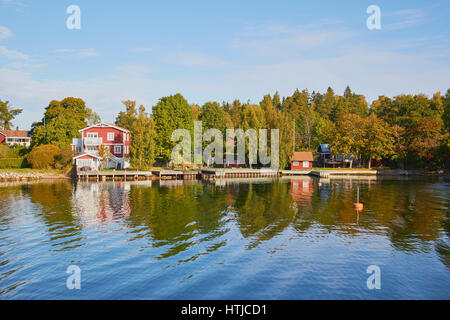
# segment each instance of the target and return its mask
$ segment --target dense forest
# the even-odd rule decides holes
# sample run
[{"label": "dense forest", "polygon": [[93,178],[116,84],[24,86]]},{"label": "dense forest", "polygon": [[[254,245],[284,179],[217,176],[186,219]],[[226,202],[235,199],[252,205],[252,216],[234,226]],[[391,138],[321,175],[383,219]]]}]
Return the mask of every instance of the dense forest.
[{"label": "dense forest", "polygon": [[[203,129],[216,128],[224,133],[227,128],[256,129],[280,129],[280,167],[287,167],[295,144],[295,151],[316,151],[320,143],[330,143],[332,153],[350,155],[361,158],[363,165],[370,166],[371,159],[382,159],[384,164],[391,167],[436,169],[450,167],[450,88],[443,96],[439,91],[431,97],[421,94],[405,94],[390,98],[382,95],[370,105],[364,95],[354,93],[348,86],[342,96],[338,95],[330,87],[325,93],[296,90],[291,96],[281,98],[278,93],[265,95],[258,104],[236,100],[232,102],[207,102],[202,105],[191,104],[180,94],[163,97],[150,110],[132,100],[123,101],[124,109],[116,116],[115,124],[131,130],[132,140],[130,160],[133,168],[146,170],[157,162],[169,162],[175,142],[171,141],[171,134],[176,129],[184,128],[192,132],[195,120],[202,121]],[[50,166],[63,167],[69,164],[71,138],[79,136],[79,129],[99,121],[100,117],[79,98],[67,98],[61,101],[52,100],[46,108],[42,120],[33,124],[31,150],[20,152],[27,155],[27,159],[40,159],[39,155],[51,153],[55,159]],[[0,101],[0,129],[11,129],[13,119],[21,110],[12,108],[9,103]]]}]

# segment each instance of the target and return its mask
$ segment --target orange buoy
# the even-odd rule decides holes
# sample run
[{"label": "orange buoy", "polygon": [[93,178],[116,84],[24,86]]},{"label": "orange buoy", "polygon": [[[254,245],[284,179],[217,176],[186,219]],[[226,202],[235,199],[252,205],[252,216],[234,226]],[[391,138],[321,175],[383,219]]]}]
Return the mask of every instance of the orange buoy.
[{"label": "orange buoy", "polygon": [[363,204],[359,202],[359,185],[357,188],[357,203],[354,203],[353,206],[354,210],[358,211],[358,212],[363,210],[364,206]]}]

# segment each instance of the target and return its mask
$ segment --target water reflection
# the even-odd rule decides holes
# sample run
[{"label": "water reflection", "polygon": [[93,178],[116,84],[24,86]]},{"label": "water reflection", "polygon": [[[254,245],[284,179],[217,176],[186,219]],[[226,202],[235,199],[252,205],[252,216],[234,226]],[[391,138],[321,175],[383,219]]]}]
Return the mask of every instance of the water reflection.
[{"label": "water reflection", "polygon": [[[0,185],[0,281],[21,275],[20,258],[27,267],[36,263],[35,256],[27,250],[34,247],[39,253],[39,246],[48,245],[44,250],[56,253],[76,252],[81,262],[85,249],[96,247],[95,252],[118,246],[137,259],[143,251],[148,253],[150,259],[170,262],[169,266],[189,264],[203,257],[211,256],[220,251],[226,257],[236,250],[253,251],[280,238],[285,246],[293,239],[320,241],[332,235],[338,239],[379,239],[387,240],[394,250],[408,254],[435,254],[442,265],[450,270],[449,229],[449,185],[447,181],[401,180],[384,180],[369,178],[318,179],[306,177],[275,179],[263,178],[238,180],[226,179],[213,182],[164,180],[160,181],[90,183],[86,182],[71,183],[66,181],[9,185]],[[365,209],[358,215],[353,209],[358,185],[361,191],[360,199]],[[4,293],[11,292],[26,281],[12,281]],[[223,257],[214,256],[214,263],[225,263]],[[194,274],[190,272],[184,276],[190,278]]]}]

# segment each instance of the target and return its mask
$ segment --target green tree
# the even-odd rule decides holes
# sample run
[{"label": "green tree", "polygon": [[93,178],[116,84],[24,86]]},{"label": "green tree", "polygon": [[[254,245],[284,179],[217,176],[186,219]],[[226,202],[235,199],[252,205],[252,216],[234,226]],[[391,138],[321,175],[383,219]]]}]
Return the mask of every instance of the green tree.
[{"label": "green tree", "polygon": [[146,113],[145,107],[140,105],[137,117],[133,122],[131,130],[131,137],[132,137],[130,149],[130,161],[133,168],[141,170],[147,170],[153,166],[155,159],[155,127],[153,119]]},{"label": "green tree", "polygon": [[450,89],[448,89],[446,94],[443,100],[443,109],[442,119],[445,127],[448,133],[450,133]]},{"label": "green tree", "polygon": [[9,130],[13,127],[12,120],[19,114],[24,110],[20,109],[13,109],[9,103],[9,101],[4,102],[0,99],[0,129],[5,130]]},{"label": "green tree", "polygon": [[131,130],[134,122],[136,120],[138,113],[136,106],[136,101],[128,100],[124,101],[121,102],[125,105],[126,110],[124,111],[120,111],[117,117],[116,118],[115,124],[119,126],[128,130]]},{"label": "green tree", "polygon": [[161,98],[157,104],[153,108],[153,118],[155,122],[155,129],[156,133],[155,140],[156,156],[168,161],[170,160],[172,150],[176,143],[171,140],[172,133],[177,129],[186,129],[190,131],[193,136],[193,116],[191,107],[182,95],[178,93],[170,96]]},{"label": "green tree", "polygon": [[223,134],[227,125],[227,115],[223,108],[216,102],[206,102],[201,109],[201,113],[198,119],[202,121],[203,130],[204,129],[214,128],[220,130]]},{"label": "green tree", "polygon": [[60,101],[52,100],[47,108],[41,121],[33,124],[32,133],[32,148],[33,148],[42,144],[56,144],[67,147],[71,144],[72,139],[80,136],[79,130],[86,127],[89,121],[95,121],[100,118],[90,108],[86,107],[85,102],[79,98],[68,97]]}]

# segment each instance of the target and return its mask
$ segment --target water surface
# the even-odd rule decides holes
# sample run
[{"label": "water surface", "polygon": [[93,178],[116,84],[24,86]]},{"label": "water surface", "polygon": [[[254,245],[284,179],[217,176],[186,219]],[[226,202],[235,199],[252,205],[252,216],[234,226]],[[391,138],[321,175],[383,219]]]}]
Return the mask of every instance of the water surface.
[{"label": "water surface", "polygon": [[[25,184],[0,184],[0,299],[450,299],[450,233],[449,214],[450,180],[384,179],[364,178],[320,180],[308,177],[301,178],[226,180],[215,184],[196,181],[110,182],[102,183],[61,181]],[[81,290],[70,290],[66,288],[67,269],[71,264],[81,268]],[[367,267],[377,265],[381,270],[381,290],[367,289]],[[358,214],[352,209],[358,185],[365,210]]]}]

